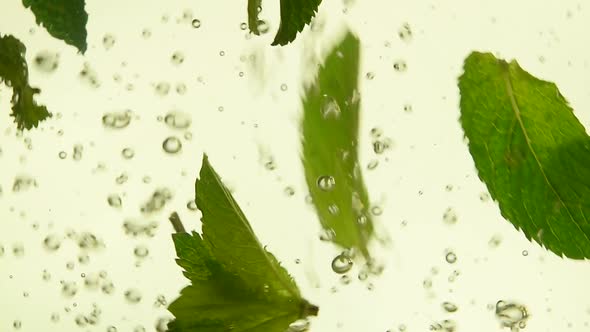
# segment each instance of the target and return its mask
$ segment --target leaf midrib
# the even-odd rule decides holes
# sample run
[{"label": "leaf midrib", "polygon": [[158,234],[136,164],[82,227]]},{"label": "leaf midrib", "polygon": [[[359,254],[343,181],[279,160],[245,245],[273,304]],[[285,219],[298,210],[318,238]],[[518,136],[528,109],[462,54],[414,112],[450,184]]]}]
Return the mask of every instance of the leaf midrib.
[{"label": "leaf midrib", "polygon": [[[510,70],[508,62],[502,61],[501,65],[503,77],[505,83],[506,91],[509,97],[511,103],[511,107],[522,131],[528,148],[533,156],[541,172],[545,181],[548,185],[561,204],[566,210],[571,220],[590,243],[590,237],[582,229],[580,225],[573,216],[569,208],[565,203],[555,188],[547,175],[543,166],[539,159],[535,150],[533,147],[527,131],[524,125],[512,85],[512,82],[509,70]],[[557,240],[559,238],[554,231],[550,223],[548,221],[547,225],[550,231]],[[583,255],[584,251],[574,240],[574,244]],[[538,240],[541,241],[540,237]]]}]

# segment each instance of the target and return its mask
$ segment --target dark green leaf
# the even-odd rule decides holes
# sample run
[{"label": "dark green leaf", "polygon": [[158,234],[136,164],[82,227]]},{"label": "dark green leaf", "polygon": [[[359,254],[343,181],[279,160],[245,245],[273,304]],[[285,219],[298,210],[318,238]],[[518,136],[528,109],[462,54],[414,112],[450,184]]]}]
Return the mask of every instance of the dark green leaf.
[{"label": "dark green leaf", "polygon": [[45,27],[49,34],[56,38],[64,41],[68,44],[72,45],[77,48],[80,52],[84,53],[87,48],[87,44],[86,40],[87,36],[86,27],[88,16],[85,10],[85,0],[22,0],[25,7],[31,9],[36,18],[36,23]]},{"label": "dark green leaf", "polygon": [[12,103],[12,111],[11,116],[13,116],[17,125],[18,129],[30,129],[37,126],[39,122],[51,116],[44,105],[37,105],[34,99],[34,95],[40,92],[40,89],[30,86],[28,80],[28,67],[25,58],[26,48],[19,40],[9,34],[8,36],[0,36],[0,82],[3,81],[9,86],[13,88]]},{"label": "dark green leaf", "polygon": [[517,228],[522,230],[528,239],[532,239],[557,254],[577,259],[590,258],[590,172],[590,140],[584,128],[578,120],[555,84],[538,79],[525,71],[514,61],[509,63],[496,59],[492,54],[472,53],[465,61],[463,74],[458,81],[461,94],[461,122],[466,136],[469,140],[469,149],[480,177],[486,184],[491,195],[498,203],[503,216]]},{"label": "dark green leaf", "polygon": [[[204,156],[200,176],[196,183],[196,202],[203,215],[202,220],[202,237],[196,233],[175,233],[173,237],[178,257],[177,263],[184,268],[184,275],[191,280],[192,284],[183,290],[180,297],[169,306],[169,311],[177,318],[169,324],[169,331],[213,331],[284,332],[292,322],[310,315],[316,315],[318,309],[302,298],[296,284],[272,254],[265,250],[260,244],[248,222],[239,207],[210,164],[208,158]],[[175,229],[182,229],[174,216]]]},{"label": "dark green leaf", "polygon": [[[368,212],[369,204],[368,195],[362,177],[358,161],[359,106],[360,99],[357,87],[359,71],[359,40],[349,32],[344,40],[332,51],[319,71],[317,79],[313,85],[307,89],[303,100],[304,116],[302,121],[303,149],[303,162],[307,183],[314,204],[323,227],[335,234],[333,241],[343,247],[359,249],[364,255],[368,256],[367,243],[373,232],[373,222]],[[322,190],[317,182],[326,176],[334,178],[334,187],[330,190]]]},{"label": "dark green leaf", "polygon": [[305,26],[309,24],[316,13],[321,2],[321,0],[280,0],[280,11],[281,19],[279,29],[272,44],[273,45],[285,45],[291,42],[295,39],[297,33],[302,31]]}]

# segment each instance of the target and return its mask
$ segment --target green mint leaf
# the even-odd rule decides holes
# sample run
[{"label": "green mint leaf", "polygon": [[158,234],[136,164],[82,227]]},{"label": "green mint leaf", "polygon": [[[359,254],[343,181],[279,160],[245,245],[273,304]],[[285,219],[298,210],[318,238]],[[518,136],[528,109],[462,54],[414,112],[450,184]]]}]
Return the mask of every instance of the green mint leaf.
[{"label": "green mint leaf", "polygon": [[356,36],[349,32],[342,42],[331,52],[320,69],[316,80],[312,86],[306,89],[303,99],[304,116],[302,120],[303,152],[302,159],[305,171],[306,180],[311,196],[322,226],[333,234],[333,241],[346,248],[357,248],[368,258],[367,243],[373,233],[373,222],[368,212],[369,198],[362,177],[358,159],[359,104],[360,100],[357,85],[359,70],[360,43]]},{"label": "green mint leaf", "polygon": [[301,32],[305,26],[309,24],[316,13],[321,2],[321,0],[280,0],[280,11],[281,19],[279,28],[272,45],[286,45],[294,40],[298,32]]},{"label": "green mint leaf", "polygon": [[[175,233],[173,237],[178,257],[177,262],[184,270],[184,275],[193,283],[182,290],[180,297],[170,304],[169,311],[177,318],[169,324],[169,331],[188,332],[194,331],[277,332],[284,332],[292,322],[310,315],[317,315],[318,308],[310,304],[302,298],[294,281],[271,253],[265,250],[259,242],[252,229],[239,207],[210,164],[208,158],[204,156],[199,178],[196,182],[196,203],[202,214],[202,237],[197,233]],[[171,220],[178,231],[183,229],[177,215],[172,215]]]},{"label": "green mint leaf", "polygon": [[67,43],[75,47],[83,54],[87,48],[86,36],[87,38],[86,25],[88,16],[85,10],[85,0],[22,0],[25,7],[31,9],[35,16],[37,25],[43,25],[50,35]]},{"label": "green mint leaf", "polygon": [[481,179],[486,185],[492,197],[497,200],[503,216],[524,233],[528,240],[532,239],[558,255],[577,259],[590,258],[590,163],[590,141],[583,126],[578,120],[555,84],[538,79],[521,68],[516,61],[508,63],[488,53],[473,53],[465,60],[464,73],[459,79],[461,116],[460,120],[469,143],[469,149]]},{"label": "green mint leaf", "polygon": [[11,116],[13,116],[19,130],[27,129],[29,130],[38,126],[39,122],[51,116],[44,105],[37,105],[34,99],[34,95],[40,92],[40,89],[30,86],[28,80],[28,67],[25,59],[26,47],[16,38],[10,35],[5,36],[0,36],[0,82],[4,81],[9,86],[13,88],[12,103],[12,111]]},{"label": "green mint leaf", "polygon": [[259,26],[258,21],[259,23],[258,12],[259,14],[258,8],[260,8],[261,4],[261,0],[248,0],[248,25],[250,32],[256,35],[260,35],[260,32],[258,26]]}]

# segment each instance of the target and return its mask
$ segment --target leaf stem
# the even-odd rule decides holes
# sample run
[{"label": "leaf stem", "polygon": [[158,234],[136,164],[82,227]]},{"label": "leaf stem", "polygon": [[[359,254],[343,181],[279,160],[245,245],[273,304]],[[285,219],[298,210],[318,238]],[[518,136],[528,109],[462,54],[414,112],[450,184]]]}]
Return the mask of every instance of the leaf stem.
[{"label": "leaf stem", "polygon": [[170,215],[169,219],[172,224],[173,227],[177,234],[178,233],[186,233],[186,231],[178,214],[176,213],[178,212],[174,212]]}]

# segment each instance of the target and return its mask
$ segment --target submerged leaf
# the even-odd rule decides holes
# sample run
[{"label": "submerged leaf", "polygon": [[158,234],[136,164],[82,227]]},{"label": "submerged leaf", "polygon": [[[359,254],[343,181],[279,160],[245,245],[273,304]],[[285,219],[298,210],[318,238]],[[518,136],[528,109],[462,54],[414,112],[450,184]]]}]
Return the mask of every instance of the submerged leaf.
[{"label": "submerged leaf", "polygon": [[302,122],[303,150],[303,163],[308,187],[322,226],[327,230],[334,232],[334,242],[346,248],[356,248],[368,257],[367,243],[373,232],[373,222],[368,212],[369,200],[359,167],[358,156],[359,105],[360,99],[357,88],[359,69],[359,40],[349,32],[344,40],[332,51],[319,71],[316,82],[306,90],[303,102],[304,114]]},{"label": "submerged leaf", "polygon": [[9,86],[13,88],[12,103],[12,114],[19,130],[37,127],[39,122],[51,116],[44,105],[37,105],[34,99],[34,95],[40,92],[40,89],[30,86],[28,81],[29,77],[28,68],[25,58],[26,48],[20,41],[11,35],[0,36],[0,82],[3,81]]},{"label": "submerged leaf", "polygon": [[259,35],[260,33],[258,26],[259,26],[259,20],[258,16],[259,12],[259,9],[261,5],[261,0],[248,0],[248,25],[250,32],[256,35]]},{"label": "submerged leaf", "polygon": [[68,44],[76,47],[80,52],[84,53],[87,48],[86,36],[87,38],[86,25],[88,16],[85,10],[85,0],[22,0],[24,6],[31,9],[36,18],[36,23],[44,26],[47,31],[55,38],[62,40]]},{"label": "submerged leaf", "polygon": [[[196,183],[196,202],[203,215],[202,220],[202,237],[197,233],[190,234],[182,232],[174,234],[173,238],[178,256],[177,262],[184,270],[184,274],[193,283],[181,291],[181,296],[169,306],[169,311],[177,318],[169,324],[169,331],[215,331],[284,332],[292,322],[310,315],[317,315],[318,308],[310,304],[302,298],[296,284],[272,254],[266,251],[259,242],[241,210],[210,164],[208,158],[204,156],[200,176]],[[177,216],[171,217],[176,229],[181,230]]]},{"label": "submerged leaf", "polygon": [[281,19],[279,29],[272,44],[273,45],[286,45],[294,40],[298,32],[301,32],[305,26],[309,24],[316,13],[321,2],[321,0],[280,0],[280,11]]},{"label": "submerged leaf", "polygon": [[498,201],[502,215],[518,229],[522,229],[528,240],[532,239],[557,254],[577,259],[590,258],[590,152],[590,138],[555,84],[538,79],[521,68],[515,60],[509,63],[495,58],[492,54],[474,52],[465,60],[464,73],[459,79],[461,115],[461,122],[466,136],[469,140],[469,149],[480,177],[487,186],[491,196]]}]

